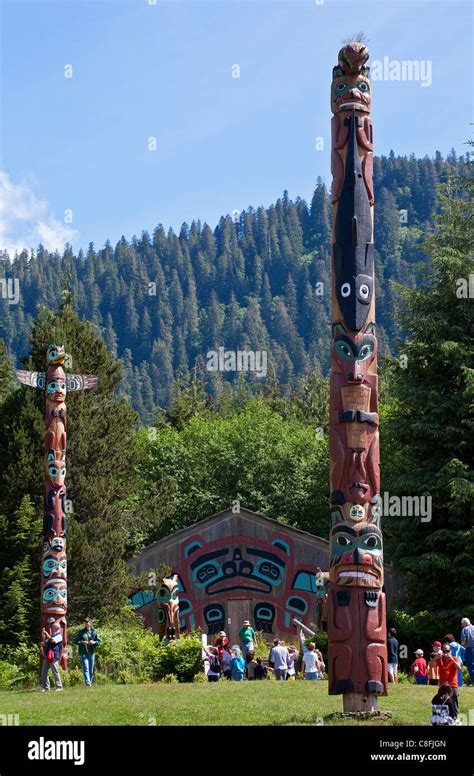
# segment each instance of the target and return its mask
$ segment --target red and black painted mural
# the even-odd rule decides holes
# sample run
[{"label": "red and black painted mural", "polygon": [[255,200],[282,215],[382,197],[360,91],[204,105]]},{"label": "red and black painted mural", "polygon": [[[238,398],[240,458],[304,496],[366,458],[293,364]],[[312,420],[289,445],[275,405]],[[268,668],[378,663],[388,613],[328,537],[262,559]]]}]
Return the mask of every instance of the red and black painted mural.
[{"label": "red and black painted mural", "polygon": [[[327,580],[317,576],[319,567],[295,562],[295,544],[289,537],[274,533],[264,540],[247,535],[228,536],[208,542],[199,534],[192,535],[180,544],[180,567],[172,567],[172,573],[178,577],[179,609],[179,627],[182,632],[199,627],[211,635],[227,628],[230,601],[252,602],[249,615],[256,630],[271,634],[295,634],[294,617],[324,627],[327,592]],[[159,596],[149,591],[136,590],[129,599],[138,615],[143,609],[145,624],[149,624],[148,605]]]}]

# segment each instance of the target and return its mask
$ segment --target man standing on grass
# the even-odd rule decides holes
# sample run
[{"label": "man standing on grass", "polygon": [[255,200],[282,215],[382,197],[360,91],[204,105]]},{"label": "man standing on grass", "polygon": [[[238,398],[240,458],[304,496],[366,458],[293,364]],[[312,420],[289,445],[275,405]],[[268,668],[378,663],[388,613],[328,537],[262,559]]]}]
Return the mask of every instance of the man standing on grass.
[{"label": "man standing on grass", "polygon": [[459,704],[458,693],[458,673],[460,666],[460,659],[452,655],[449,643],[444,643],[442,647],[442,656],[435,659],[439,672],[439,686],[449,684],[453,690],[452,697],[456,718],[458,715],[458,708]]},{"label": "man standing on grass", "polygon": [[246,660],[248,651],[254,649],[254,644],[256,636],[255,632],[253,628],[250,624],[249,620],[244,620],[243,625],[239,632],[239,636],[242,647],[242,651],[245,662]]},{"label": "man standing on grass", "polygon": [[42,632],[43,642],[42,641],[43,659],[41,670],[41,683],[43,692],[50,690],[50,685],[49,670],[51,669],[55,681],[56,691],[62,691],[63,687],[58,669],[63,647],[63,637],[61,627],[58,622],[53,621],[51,624],[51,630],[50,634],[45,628]]},{"label": "man standing on grass", "polygon": [[461,623],[462,629],[460,639],[461,644],[465,649],[464,661],[467,666],[472,686],[474,683],[474,627],[468,618],[462,618]]},{"label": "man standing on grass", "polygon": [[396,684],[397,683],[398,661],[398,650],[399,646],[398,641],[396,638],[396,632],[395,628],[390,628],[387,640],[388,666],[388,680]]},{"label": "man standing on grass", "polygon": [[289,664],[289,655],[287,647],[280,643],[278,639],[273,640],[273,646],[270,652],[269,659],[269,664],[273,669],[273,673],[277,681],[278,680],[286,680]]},{"label": "man standing on grass", "polygon": [[90,618],[86,618],[85,623],[85,627],[76,635],[75,643],[79,646],[79,650],[81,658],[85,684],[88,688],[92,685],[95,662],[95,654],[97,646],[102,642],[97,632],[93,627],[92,622]]}]

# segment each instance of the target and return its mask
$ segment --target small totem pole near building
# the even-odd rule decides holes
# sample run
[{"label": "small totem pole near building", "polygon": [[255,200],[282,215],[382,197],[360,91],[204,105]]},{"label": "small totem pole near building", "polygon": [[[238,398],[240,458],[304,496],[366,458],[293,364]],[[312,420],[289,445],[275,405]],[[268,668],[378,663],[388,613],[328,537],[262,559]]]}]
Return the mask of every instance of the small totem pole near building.
[{"label": "small totem pole near building", "polygon": [[18,382],[46,392],[45,408],[44,487],[43,551],[41,581],[41,628],[49,631],[52,619],[60,623],[63,634],[63,651],[61,659],[61,666],[67,669],[67,569],[66,546],[67,523],[66,510],[66,488],[65,484],[67,439],[66,430],[67,421],[66,396],[67,392],[95,388],[99,379],[91,375],[66,374],[63,367],[66,357],[64,347],[51,344],[47,352],[47,361],[48,367],[46,372],[37,372],[22,370],[16,371]]},{"label": "small totem pole near building", "polygon": [[158,634],[165,644],[175,640],[179,637],[179,582],[178,575],[174,574],[172,578],[163,578],[158,597]]},{"label": "small totem pole near building", "polygon": [[387,694],[387,664],[382,542],[379,502],[380,487],[377,346],[375,331],[372,126],[370,117],[371,91],[367,62],[369,53],[365,45],[357,41],[346,44],[339,53],[339,64],[334,68],[331,92],[332,128],[332,167],[333,239],[332,268],[332,353],[330,388],[330,467],[331,517],[328,616],[329,655],[329,694],[343,694],[345,711],[368,711],[377,709],[377,696]]}]

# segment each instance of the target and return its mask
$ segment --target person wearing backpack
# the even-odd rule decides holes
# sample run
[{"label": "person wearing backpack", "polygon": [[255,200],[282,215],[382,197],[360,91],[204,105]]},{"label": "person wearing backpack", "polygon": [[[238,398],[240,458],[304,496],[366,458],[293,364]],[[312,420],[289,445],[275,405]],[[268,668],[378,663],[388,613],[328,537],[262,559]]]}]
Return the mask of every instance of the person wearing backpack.
[{"label": "person wearing backpack", "polygon": [[219,658],[219,653],[218,648],[214,647],[204,649],[209,659],[208,682],[215,682],[219,681],[222,671],[222,666],[221,661]]},{"label": "person wearing backpack", "polygon": [[221,662],[222,662],[222,669],[224,677],[228,680],[231,680],[231,670],[230,665],[232,657],[229,643],[224,646]]},{"label": "person wearing backpack", "polygon": [[58,668],[62,652],[63,642],[63,637],[61,627],[58,622],[53,621],[51,624],[51,630],[50,634],[45,628],[42,632],[42,652],[43,660],[41,668],[41,680],[42,692],[50,691],[50,685],[49,670],[51,669],[55,683],[56,691],[62,691],[63,687],[59,673]]},{"label": "person wearing backpack", "polygon": [[437,693],[432,700],[432,707],[431,724],[434,726],[448,726],[460,724],[458,719],[453,698],[453,690],[450,684],[446,683],[439,687]]}]

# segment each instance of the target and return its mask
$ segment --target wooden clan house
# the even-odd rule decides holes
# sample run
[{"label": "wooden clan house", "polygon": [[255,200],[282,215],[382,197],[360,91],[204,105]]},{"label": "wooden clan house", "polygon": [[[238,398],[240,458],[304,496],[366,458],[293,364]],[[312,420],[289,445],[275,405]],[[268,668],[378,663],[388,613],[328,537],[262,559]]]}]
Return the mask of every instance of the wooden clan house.
[{"label": "wooden clan house", "polygon": [[[321,589],[316,586],[317,569],[327,570],[329,553],[327,540],[240,507],[237,513],[230,508],[201,520],[145,548],[133,561],[134,574],[158,568],[161,563],[166,564],[179,579],[179,608],[180,630],[184,631],[199,627],[210,636],[223,629],[234,644],[244,619],[248,619],[255,629],[267,633],[269,639],[279,636],[297,635],[292,619],[296,617],[308,625],[320,621]],[[158,608],[155,597],[160,585],[157,579],[157,587],[133,592],[130,599],[139,615],[156,633]],[[385,584],[389,602],[395,595],[391,567],[385,567]]]}]

